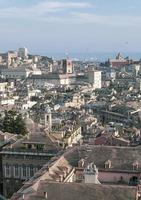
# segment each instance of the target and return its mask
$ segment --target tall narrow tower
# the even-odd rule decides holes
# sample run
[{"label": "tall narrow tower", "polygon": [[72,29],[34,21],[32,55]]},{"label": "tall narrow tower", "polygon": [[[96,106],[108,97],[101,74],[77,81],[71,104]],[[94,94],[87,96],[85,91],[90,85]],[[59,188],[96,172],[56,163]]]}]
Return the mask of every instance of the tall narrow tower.
[{"label": "tall narrow tower", "polygon": [[52,127],[52,115],[51,110],[49,106],[47,106],[47,108],[45,110],[45,128],[48,128],[49,132],[51,131]]},{"label": "tall narrow tower", "polygon": [[63,73],[64,74],[72,74],[73,72],[73,64],[71,60],[67,59],[63,59],[62,61]]}]

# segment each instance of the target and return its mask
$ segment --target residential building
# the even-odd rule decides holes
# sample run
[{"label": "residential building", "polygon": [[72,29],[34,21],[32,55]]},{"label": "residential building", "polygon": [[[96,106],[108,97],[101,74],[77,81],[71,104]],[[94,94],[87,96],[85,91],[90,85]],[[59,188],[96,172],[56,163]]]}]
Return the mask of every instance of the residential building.
[{"label": "residential building", "polygon": [[94,89],[101,89],[101,84],[102,86],[101,79],[101,71],[91,70],[89,71],[88,72],[88,80],[91,85],[92,85]]},{"label": "residential building", "polygon": [[11,79],[24,79],[28,77],[30,73],[30,70],[27,69],[22,67],[12,68],[13,67],[9,68],[5,68],[1,69],[1,74],[4,78]]},{"label": "residential building", "polygon": [[125,58],[120,54],[122,53],[118,53],[118,56],[117,54],[116,59],[109,59],[108,61],[108,65],[114,68],[120,68],[124,66],[128,65],[133,62],[127,58]]},{"label": "residential building", "polygon": [[[113,199],[128,200],[139,200],[141,192],[140,179],[141,168],[140,167],[141,162],[140,161],[141,154],[139,148],[123,147],[94,146],[86,145],[85,146],[77,147],[70,149],[66,152],[58,159],[45,165],[34,177],[27,182],[25,184],[18,192],[14,194],[11,200],[15,199],[20,200],[24,197],[30,200],[35,199],[43,198],[50,199],[55,199],[57,198],[66,200],[79,199],[95,199],[97,200],[102,199],[107,200],[111,198]],[[72,194],[68,195],[71,190]],[[128,162],[124,161],[128,158]]]},{"label": "residential building", "polygon": [[0,152],[2,163],[2,173],[1,180],[3,188],[3,194],[5,197],[9,197],[21,187],[24,181],[29,179],[45,164],[53,157],[57,154],[58,150],[56,147],[47,136],[45,133],[38,130],[39,132],[34,128],[35,125],[28,119],[27,121],[34,131],[34,132],[30,133],[27,137],[22,138],[14,143],[9,145],[9,146],[4,147],[2,151]]},{"label": "residential building", "polygon": [[23,59],[27,59],[28,57],[28,49],[24,47],[23,48],[19,48],[18,51],[18,56]]}]

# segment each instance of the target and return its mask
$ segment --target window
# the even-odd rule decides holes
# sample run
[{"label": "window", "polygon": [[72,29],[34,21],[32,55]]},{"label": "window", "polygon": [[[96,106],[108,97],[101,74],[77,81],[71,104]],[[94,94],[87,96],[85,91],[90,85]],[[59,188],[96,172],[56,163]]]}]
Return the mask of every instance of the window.
[{"label": "window", "polygon": [[48,197],[47,192],[44,192],[44,196],[46,200]]},{"label": "window", "polygon": [[39,170],[43,167],[39,165],[37,167],[38,171]]},{"label": "window", "polygon": [[43,150],[44,148],[44,144],[39,144],[36,146],[38,150]]},{"label": "window", "polygon": [[14,177],[17,178],[19,177],[19,167],[20,166],[16,165],[14,167]]},{"label": "window", "polygon": [[7,164],[5,166],[5,177],[8,177],[8,179],[11,175],[11,166]]},{"label": "window", "polygon": [[30,165],[30,176],[31,178],[34,174],[34,169],[33,165]]},{"label": "window", "polygon": [[26,172],[27,178],[30,178],[30,166],[27,166],[26,168]]},{"label": "window", "polygon": [[22,165],[21,170],[22,174],[21,172],[22,176],[22,178],[24,178],[25,180],[26,176],[26,165]]},{"label": "window", "polygon": [[32,145],[30,144],[28,144],[28,149],[31,149],[32,147]]},{"label": "window", "polygon": [[38,167],[35,167],[34,169],[34,173],[36,173],[38,171]]}]

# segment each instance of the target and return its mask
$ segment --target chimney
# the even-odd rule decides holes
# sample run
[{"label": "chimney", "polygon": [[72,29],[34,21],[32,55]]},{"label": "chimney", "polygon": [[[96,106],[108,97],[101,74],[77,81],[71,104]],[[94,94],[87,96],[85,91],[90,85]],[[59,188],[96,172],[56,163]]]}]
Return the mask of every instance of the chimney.
[{"label": "chimney", "polygon": [[88,164],[89,165],[85,168],[84,172],[84,176],[85,182],[86,183],[100,184],[100,183],[98,179],[98,170],[95,164],[93,163],[92,163]]}]

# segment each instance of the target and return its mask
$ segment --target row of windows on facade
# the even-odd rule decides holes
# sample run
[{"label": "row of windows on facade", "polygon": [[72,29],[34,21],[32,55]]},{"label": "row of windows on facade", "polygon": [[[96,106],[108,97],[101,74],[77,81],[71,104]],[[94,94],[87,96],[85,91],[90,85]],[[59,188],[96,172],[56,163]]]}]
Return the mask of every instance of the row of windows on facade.
[{"label": "row of windows on facade", "polygon": [[26,179],[31,177],[41,168],[40,166],[36,166],[36,167],[32,165],[13,165],[15,166],[9,165],[4,165],[3,168],[3,174],[5,178],[17,178]]},{"label": "row of windows on facade", "polygon": [[[42,156],[36,155],[38,156],[33,155],[29,156],[30,155],[26,156],[28,155],[23,155],[22,158],[24,160],[36,160],[34,161],[40,160],[38,161],[42,160],[40,161],[49,160],[50,158],[50,156]],[[3,158],[6,158],[8,160],[9,159],[13,159],[11,160],[16,159],[20,159],[21,161],[21,155],[17,155],[13,154],[9,155],[11,154],[7,154],[3,155]]]},{"label": "row of windows on facade", "polygon": [[6,75],[6,78],[24,78],[26,76],[22,75]]}]

